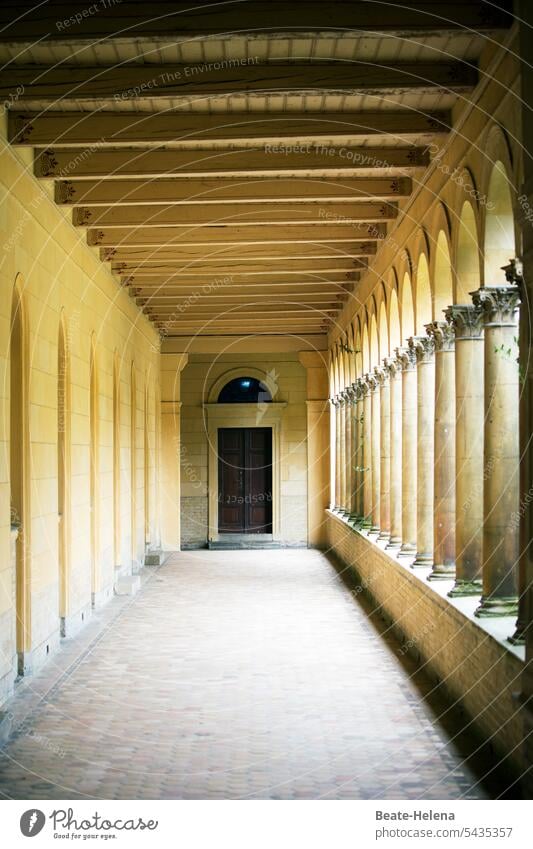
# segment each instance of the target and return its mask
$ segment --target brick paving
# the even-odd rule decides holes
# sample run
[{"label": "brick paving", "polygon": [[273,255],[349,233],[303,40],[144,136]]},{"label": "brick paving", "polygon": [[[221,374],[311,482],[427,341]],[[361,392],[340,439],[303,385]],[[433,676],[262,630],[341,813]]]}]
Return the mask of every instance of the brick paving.
[{"label": "brick paving", "polygon": [[135,599],[115,598],[41,673],[19,685],[12,701],[4,709],[25,717],[0,753],[0,794],[7,798],[214,799],[351,799],[486,798],[494,793],[464,761],[464,745],[436,716],[447,709],[431,696],[431,684],[414,671],[390,636],[382,636],[361,601],[353,595],[325,556],[314,550],[183,552],[149,574]]}]

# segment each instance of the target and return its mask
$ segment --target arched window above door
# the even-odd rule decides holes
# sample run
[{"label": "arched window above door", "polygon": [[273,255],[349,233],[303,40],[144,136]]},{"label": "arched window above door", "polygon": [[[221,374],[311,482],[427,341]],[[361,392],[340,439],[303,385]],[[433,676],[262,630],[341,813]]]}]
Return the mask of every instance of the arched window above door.
[{"label": "arched window above door", "polygon": [[259,379],[253,377],[243,376],[232,379],[226,383],[220,392],[218,398],[218,403],[245,403],[272,402],[272,397],[270,391]]}]

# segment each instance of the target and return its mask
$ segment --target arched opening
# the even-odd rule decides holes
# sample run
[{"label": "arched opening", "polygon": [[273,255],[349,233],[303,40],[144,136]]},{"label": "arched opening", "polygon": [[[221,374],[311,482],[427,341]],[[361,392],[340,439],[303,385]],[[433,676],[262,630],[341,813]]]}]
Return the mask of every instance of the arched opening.
[{"label": "arched opening", "polygon": [[389,315],[389,329],[390,347],[391,355],[394,353],[395,349],[401,345],[401,330],[399,309],[398,298],[396,290],[392,289],[390,294]]},{"label": "arched opening", "polygon": [[363,328],[362,341],[362,369],[363,375],[367,374],[370,370],[370,346],[368,330],[366,321]]},{"label": "arched opening", "polygon": [[113,537],[114,565],[117,566],[121,565],[121,547],[120,532],[121,528],[120,515],[120,476],[121,472],[120,455],[120,368],[118,354],[115,353],[113,375],[113,508],[114,528]]},{"label": "arched opening", "polygon": [[455,302],[459,304],[471,304],[471,293],[478,290],[480,286],[480,271],[478,238],[474,211],[471,204],[467,201],[463,205],[459,224],[457,248],[457,261],[456,265],[457,287]]},{"label": "arched opening", "polygon": [[91,527],[91,597],[94,606],[98,589],[99,545],[99,396],[97,358],[94,335],[91,340],[90,365],[90,409],[89,413],[90,441],[90,505]]},{"label": "arched opening", "polygon": [[379,351],[381,360],[389,355],[389,336],[387,322],[385,303],[383,300],[380,305],[379,316]]},{"label": "arched opening", "polygon": [[442,229],[437,237],[436,248],[434,278],[434,319],[438,321],[443,320],[443,311],[449,306],[453,304],[453,282],[451,262],[448,241]]},{"label": "arched opening", "polygon": [[402,341],[404,345],[408,338],[414,334],[415,327],[414,324],[414,316],[413,301],[410,277],[406,271],[403,279],[403,283],[401,291],[401,310],[400,315],[401,325]]},{"label": "arched opening", "polygon": [[17,285],[14,290],[12,301],[10,339],[10,479],[11,529],[16,538],[14,550],[15,560],[14,566],[15,600],[15,646],[17,657],[18,675],[24,675],[26,671],[26,655],[30,648],[30,602],[29,563],[30,540],[29,505],[29,488],[27,484],[28,441],[28,417],[27,413],[28,391],[26,343],[27,339],[23,300]]},{"label": "arched opening", "polygon": [[501,161],[496,161],[491,174],[487,195],[484,247],[484,286],[499,286],[507,284],[502,269],[516,255],[514,221],[511,190],[505,167]]},{"label": "arched opening", "polygon": [[69,495],[70,477],[70,376],[67,332],[65,327],[64,316],[59,324],[58,352],[57,406],[58,414],[57,430],[58,436],[58,554],[59,576],[59,612],[61,633],[64,637],[66,633],[66,619],[68,615],[68,588],[70,545],[71,526],[70,521],[70,499]]},{"label": "arched opening", "polygon": [[373,312],[370,322],[370,367],[372,368],[379,365],[379,346],[376,317]]},{"label": "arched opening", "polygon": [[244,376],[231,379],[220,391],[218,398],[218,403],[255,403],[264,402],[268,403],[272,401],[272,396],[267,386],[258,379],[253,377]]},{"label": "arched opening", "polygon": [[421,253],[418,260],[418,265],[416,277],[416,334],[424,334],[425,324],[431,322],[433,313],[432,308],[432,299],[429,270],[426,255]]},{"label": "arched opening", "polygon": [[150,473],[151,467],[149,413],[149,382],[148,375],[145,384],[144,411],[143,433],[144,437],[144,544],[150,544],[150,491],[151,477]]},{"label": "arched opening", "polygon": [[135,368],[132,362],[131,372],[130,389],[130,475],[131,527],[130,531],[131,537],[131,562],[135,564],[137,551],[137,459],[136,455],[137,449],[137,392]]}]

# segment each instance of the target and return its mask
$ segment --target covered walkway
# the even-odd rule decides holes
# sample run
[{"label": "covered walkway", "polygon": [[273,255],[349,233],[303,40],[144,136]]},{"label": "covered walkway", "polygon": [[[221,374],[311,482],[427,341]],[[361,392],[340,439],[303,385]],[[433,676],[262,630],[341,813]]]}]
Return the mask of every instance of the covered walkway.
[{"label": "covered walkway", "polygon": [[460,732],[460,722],[382,623],[366,608],[352,576],[341,576],[323,554],[313,550],[289,549],[273,551],[184,551],[144,576],[142,590],[133,598],[118,597],[98,612],[78,637],[64,641],[58,654],[35,677],[23,679],[5,709],[18,718],[15,733],[0,754],[0,790],[4,798],[97,798],[124,799],[191,798],[345,799],[494,798],[505,790],[492,771],[489,785],[480,778],[496,765],[467,757],[477,745],[473,738]]}]

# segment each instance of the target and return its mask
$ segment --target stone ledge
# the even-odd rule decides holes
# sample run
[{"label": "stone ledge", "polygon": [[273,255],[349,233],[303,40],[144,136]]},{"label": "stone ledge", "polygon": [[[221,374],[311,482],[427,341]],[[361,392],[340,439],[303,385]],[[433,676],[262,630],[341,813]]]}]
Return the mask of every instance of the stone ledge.
[{"label": "stone ledge", "polygon": [[480,735],[512,764],[513,769],[523,770],[524,715],[518,696],[524,667],[524,648],[510,645],[505,638],[514,631],[514,619],[508,617],[499,621],[474,618],[473,612],[479,601],[475,598],[448,599],[446,595],[454,581],[428,582],[426,578],[431,569],[410,569],[412,558],[397,558],[395,551],[384,551],[385,542],[378,541],[355,528],[348,521],[331,510],[326,510],[330,549],[346,566],[353,568],[361,582],[361,588],[371,596],[379,608],[377,612],[390,622],[402,643],[402,653],[410,653],[422,662],[428,673],[444,687],[452,700],[460,703]]}]

